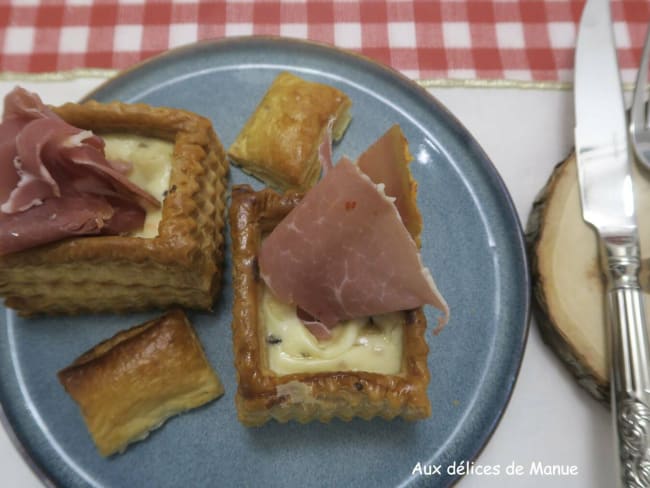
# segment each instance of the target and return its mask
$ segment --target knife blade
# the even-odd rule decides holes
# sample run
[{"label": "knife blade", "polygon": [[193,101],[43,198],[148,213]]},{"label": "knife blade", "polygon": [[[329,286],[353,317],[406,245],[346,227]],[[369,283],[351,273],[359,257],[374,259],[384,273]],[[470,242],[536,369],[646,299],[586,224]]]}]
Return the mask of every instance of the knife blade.
[{"label": "knife blade", "polygon": [[575,133],[584,220],[595,226],[602,233],[633,232],[636,228],[629,167],[629,154],[624,103],[610,20],[609,4],[607,0],[588,1],[582,15],[576,49],[575,70],[575,104],[576,124]]},{"label": "knife blade", "polygon": [[612,411],[616,433],[621,485],[628,487],[650,487],[650,349],[646,327],[643,297],[639,283],[640,252],[631,171],[631,162],[624,104],[611,21],[609,0],[587,0],[581,17],[575,56],[574,88],[576,124],[575,139],[581,202],[584,220],[594,227],[598,236],[600,251],[600,264],[607,281],[607,313]]}]

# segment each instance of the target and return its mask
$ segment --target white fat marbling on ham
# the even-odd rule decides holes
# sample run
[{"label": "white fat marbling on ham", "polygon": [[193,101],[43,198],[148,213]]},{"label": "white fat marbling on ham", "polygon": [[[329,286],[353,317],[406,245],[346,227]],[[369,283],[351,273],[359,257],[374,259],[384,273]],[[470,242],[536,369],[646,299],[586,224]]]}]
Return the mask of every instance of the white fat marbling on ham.
[{"label": "white fat marbling on ham", "polygon": [[416,308],[426,304],[432,305],[445,312],[439,323],[447,322],[448,308],[423,264],[414,241],[402,222],[393,203],[355,164],[344,158],[317,184],[263,242],[259,255],[259,265],[262,278],[278,298],[287,303],[295,304],[329,328],[344,320]]},{"label": "white fat marbling on ham", "polygon": [[[157,199],[131,182],[126,176],[131,165],[120,161],[113,162],[105,158],[103,140],[89,131],[71,126],[44,105],[37,95],[18,87],[5,97],[3,119],[0,125],[0,254],[18,251],[73,235],[129,232],[143,226],[147,208],[156,208],[160,205]],[[35,219],[45,219],[41,226]]]}]

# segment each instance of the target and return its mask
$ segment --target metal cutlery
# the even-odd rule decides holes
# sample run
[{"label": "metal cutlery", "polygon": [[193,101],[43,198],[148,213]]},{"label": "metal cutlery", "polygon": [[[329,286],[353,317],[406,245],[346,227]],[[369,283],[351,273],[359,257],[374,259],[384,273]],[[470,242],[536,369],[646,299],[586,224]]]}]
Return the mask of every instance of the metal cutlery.
[{"label": "metal cutlery", "polygon": [[575,138],[583,219],[594,227],[599,238],[601,267],[607,278],[607,309],[612,409],[617,440],[621,485],[627,487],[650,487],[650,350],[644,313],[644,301],[638,281],[640,254],[630,164],[630,152],[624,104],[612,29],[609,0],[588,0],[584,8],[580,24],[576,49],[574,90],[576,123]]}]

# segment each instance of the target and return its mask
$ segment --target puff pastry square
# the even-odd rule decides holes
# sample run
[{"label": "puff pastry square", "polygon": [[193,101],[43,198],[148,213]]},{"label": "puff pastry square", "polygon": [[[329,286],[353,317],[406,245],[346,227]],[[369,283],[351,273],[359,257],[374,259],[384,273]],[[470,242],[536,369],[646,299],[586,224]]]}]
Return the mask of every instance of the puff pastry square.
[{"label": "puff pastry square", "polygon": [[430,376],[427,366],[428,345],[425,340],[426,320],[422,309],[411,310],[405,314],[401,371],[397,374],[383,374],[353,371],[337,371],[329,373],[297,373],[278,375],[268,369],[265,346],[265,335],[259,319],[259,292],[261,280],[257,266],[257,254],[263,235],[271,231],[294,207],[302,199],[299,192],[288,192],[282,195],[268,189],[256,193],[249,186],[234,186],[230,216],[232,240],[234,298],[232,323],[235,363],[238,380],[236,399],[239,420],[246,426],[258,426],[273,418],[283,423],[293,419],[303,423],[315,420],[326,422],[335,417],[347,420],[357,416],[367,419],[377,416],[389,419],[399,416],[409,420],[421,419],[430,416],[431,406],[426,391]]},{"label": "puff pastry square", "polygon": [[167,307],[173,305],[199,309],[210,309],[220,288],[224,238],[225,203],[228,167],[225,152],[208,119],[186,111],[169,108],[155,108],[143,104],[101,103],[92,101],[82,104],[66,104],[53,110],[72,125],[99,133],[131,133],[163,139],[175,143],[168,191],[162,203],[162,216],[156,237],[100,236],[74,238],[0,257],[0,295],[6,297],[6,304],[23,315],[40,314],[71,314],[91,312],[120,312]]},{"label": "puff pastry square", "polygon": [[145,438],[150,431],[162,425],[169,417],[200,406],[222,395],[224,391],[222,384],[205,357],[201,344],[186,316],[179,308],[160,317],[123,331],[96,346],[82,355],[69,366],[58,373],[61,384],[80,407],[84,420],[100,453],[105,457],[125,450],[128,444]]},{"label": "puff pastry square", "polygon": [[321,174],[321,166],[318,154],[321,142],[330,143],[326,139],[327,131],[331,128],[333,141],[341,138],[350,120],[348,112],[351,105],[350,99],[341,91],[328,85],[307,81],[284,71],[274,81],[228,151],[230,158],[245,171],[260,179],[270,186],[282,191],[288,189],[306,190],[315,184]]}]

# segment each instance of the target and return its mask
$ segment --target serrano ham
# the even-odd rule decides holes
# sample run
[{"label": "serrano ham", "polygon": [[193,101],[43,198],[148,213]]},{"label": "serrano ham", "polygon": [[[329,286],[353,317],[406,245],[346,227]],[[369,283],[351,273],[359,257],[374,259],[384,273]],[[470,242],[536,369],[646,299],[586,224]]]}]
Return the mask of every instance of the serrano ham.
[{"label": "serrano ham", "polygon": [[86,197],[66,197],[47,199],[40,205],[35,206],[23,212],[10,214],[0,213],[0,255],[11,253],[68,237],[83,235],[95,235],[100,233],[105,226],[105,222],[110,221],[114,214],[113,208],[105,199],[85,196]]},{"label": "serrano ham", "polygon": [[263,242],[258,256],[260,273],[266,284],[279,299],[297,306],[329,328],[344,320],[402,310],[414,309],[425,304],[433,305],[443,312],[438,325],[444,325],[448,318],[448,306],[438,291],[430,273],[423,264],[414,240],[404,225],[392,200],[350,160],[343,158],[321,181],[308,192],[296,207],[272,232]]},{"label": "serrano ham", "polygon": [[157,199],[128,180],[125,173],[130,169],[130,165],[121,161],[113,162],[106,159],[103,140],[91,132],[70,125],[45,106],[37,95],[17,87],[4,100],[3,120],[0,126],[0,255],[25,249],[74,235],[90,235],[102,233],[121,233],[136,230],[143,225],[147,208],[160,207]]}]

